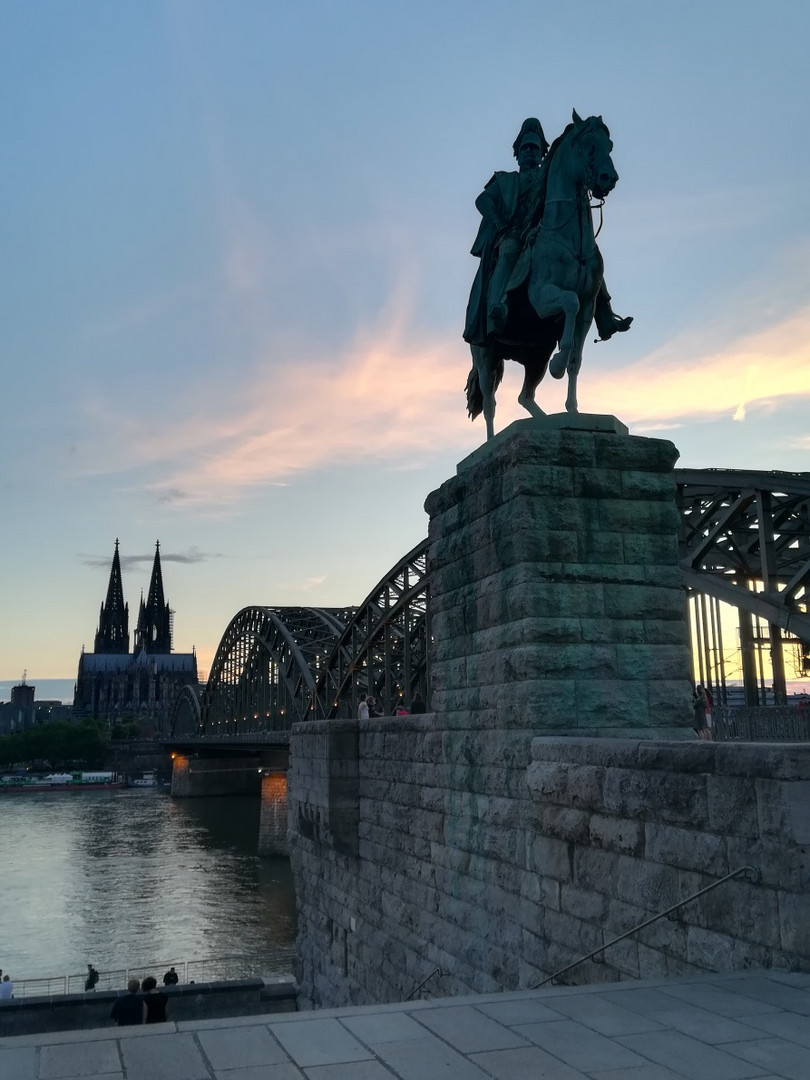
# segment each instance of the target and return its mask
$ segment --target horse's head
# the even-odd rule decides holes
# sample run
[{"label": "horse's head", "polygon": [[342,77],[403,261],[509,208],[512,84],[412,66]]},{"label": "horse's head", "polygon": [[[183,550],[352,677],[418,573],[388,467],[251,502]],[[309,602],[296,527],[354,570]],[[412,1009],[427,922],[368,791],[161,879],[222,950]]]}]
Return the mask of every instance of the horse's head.
[{"label": "horse's head", "polygon": [[570,131],[570,144],[578,150],[581,166],[581,182],[597,199],[604,199],[614,188],[618,180],[618,175],[614,167],[611,157],[613,146],[608,129],[600,116],[592,116],[583,121],[574,109]]}]

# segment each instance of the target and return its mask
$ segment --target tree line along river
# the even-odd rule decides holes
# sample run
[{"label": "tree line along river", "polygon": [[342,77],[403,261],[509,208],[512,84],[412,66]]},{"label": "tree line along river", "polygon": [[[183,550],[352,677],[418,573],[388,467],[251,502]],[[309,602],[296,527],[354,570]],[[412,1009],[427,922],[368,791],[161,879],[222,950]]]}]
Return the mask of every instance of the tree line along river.
[{"label": "tree line along river", "polygon": [[296,930],[295,898],[288,860],[258,857],[259,800],[245,797],[175,800],[159,789],[0,794],[0,886],[4,915],[0,938],[0,968],[17,980],[84,972],[89,962],[102,972],[142,965],[251,955],[264,964],[263,970],[289,970],[289,957]]}]

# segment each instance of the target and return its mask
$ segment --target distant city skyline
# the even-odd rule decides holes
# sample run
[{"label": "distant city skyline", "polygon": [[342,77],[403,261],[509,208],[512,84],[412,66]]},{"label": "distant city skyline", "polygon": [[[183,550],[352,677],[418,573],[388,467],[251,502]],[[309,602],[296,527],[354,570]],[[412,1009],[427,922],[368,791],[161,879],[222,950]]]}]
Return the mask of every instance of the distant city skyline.
[{"label": "distant city skyline", "polygon": [[[9,150],[0,173],[4,258],[0,273],[0,352],[2,356],[0,685],[75,678],[81,647],[91,650],[115,539],[120,538],[125,598],[136,605],[158,539],[177,652],[194,649],[205,672],[233,615],[249,605],[358,605],[398,559],[428,532],[423,501],[484,438],[483,423],[467,421],[463,390],[470,360],[460,333],[476,260],[468,254],[480,221],[474,201],[494,170],[514,168],[511,145],[525,116],[538,116],[551,139],[572,115],[601,114],[610,128],[619,183],[606,201],[600,241],[615,309],[636,319],[630,332],[586,349],[580,381],[580,409],[617,415],[635,434],[673,439],[683,466],[810,471],[810,204],[807,199],[810,6],[798,1],[655,4],[618,0],[608,9],[592,0],[566,5],[508,0],[496,7],[473,0],[383,7],[367,1],[299,6],[83,2],[41,6],[11,0],[0,8],[0,77]],[[510,363],[498,399],[498,428],[523,415],[516,402],[521,369]],[[543,381],[537,402],[550,412],[562,409],[564,384]]]}]

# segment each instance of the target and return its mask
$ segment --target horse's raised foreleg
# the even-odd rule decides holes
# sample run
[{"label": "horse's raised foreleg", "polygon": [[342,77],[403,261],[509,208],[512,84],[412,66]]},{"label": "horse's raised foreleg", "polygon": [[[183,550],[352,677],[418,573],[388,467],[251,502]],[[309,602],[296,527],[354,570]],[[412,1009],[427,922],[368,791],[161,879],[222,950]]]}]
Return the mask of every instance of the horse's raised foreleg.
[{"label": "horse's raised foreleg", "polygon": [[572,356],[572,349],[574,344],[577,319],[580,308],[580,302],[576,292],[550,284],[545,284],[535,291],[529,286],[529,299],[540,318],[551,318],[562,313],[565,319],[563,332],[560,338],[558,351],[552,358],[549,365],[549,372],[555,378],[562,378],[566,371]]}]

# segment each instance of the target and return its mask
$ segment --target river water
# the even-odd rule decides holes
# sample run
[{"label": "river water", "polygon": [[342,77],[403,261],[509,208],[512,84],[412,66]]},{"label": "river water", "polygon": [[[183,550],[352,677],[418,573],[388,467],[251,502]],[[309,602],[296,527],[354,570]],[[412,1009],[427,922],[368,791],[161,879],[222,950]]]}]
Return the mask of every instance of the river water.
[{"label": "river water", "polygon": [[268,958],[263,970],[289,970],[289,953],[295,937],[295,898],[288,860],[257,857],[259,800],[239,797],[174,800],[162,790],[125,790],[0,795],[0,896],[3,902],[0,929],[0,967],[17,979],[80,973],[90,961],[101,971],[145,965],[247,955]]}]

